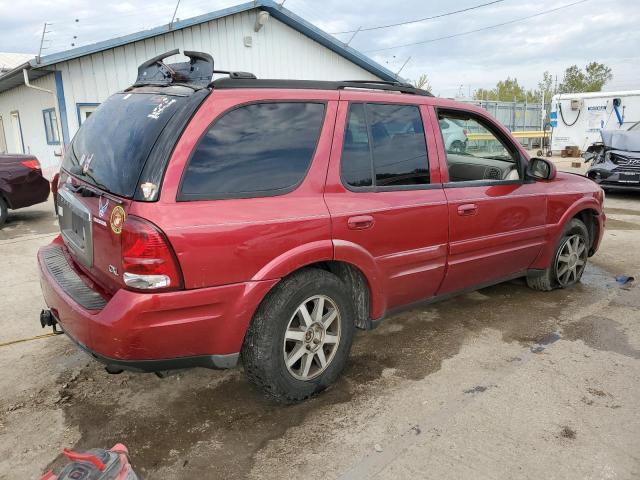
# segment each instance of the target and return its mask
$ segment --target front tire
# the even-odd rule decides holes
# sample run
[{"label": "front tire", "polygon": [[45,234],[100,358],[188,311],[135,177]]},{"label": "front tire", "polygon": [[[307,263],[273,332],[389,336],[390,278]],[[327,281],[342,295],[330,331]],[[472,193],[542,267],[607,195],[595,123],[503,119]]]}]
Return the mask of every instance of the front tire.
[{"label": "front tire", "polygon": [[552,264],[542,272],[532,272],[527,275],[527,283],[530,288],[543,291],[549,291],[558,288],[567,288],[579,282],[585,269],[588,257],[589,241],[588,229],[581,220],[574,217],[566,226],[554,253]]},{"label": "front tire", "polygon": [[1,196],[0,198],[0,228],[2,228],[6,221],[8,217],[8,207],[5,201]]},{"label": "front tire", "polygon": [[280,403],[293,403],[301,401],[325,389],[337,379],[346,364],[354,334],[354,312],[345,285],[337,276],[320,269],[308,269],[296,273],[285,279],[267,296],[258,309],[246,334],[241,354],[245,372],[251,382],[268,396]]}]

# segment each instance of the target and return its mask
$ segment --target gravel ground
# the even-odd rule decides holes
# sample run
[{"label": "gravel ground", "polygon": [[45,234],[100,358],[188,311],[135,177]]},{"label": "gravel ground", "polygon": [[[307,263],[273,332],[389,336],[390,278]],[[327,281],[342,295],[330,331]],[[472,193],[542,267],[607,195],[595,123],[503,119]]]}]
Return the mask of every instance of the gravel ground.
[{"label": "gravel ground", "polygon": [[[0,346],[0,478],[35,478],[47,468],[61,466],[61,448],[87,449],[122,442],[129,446],[135,469],[146,478],[178,479],[185,478],[394,478],[497,479],[527,478],[640,479],[640,273],[640,194],[609,194],[606,201],[608,225],[601,251],[592,258],[581,284],[568,290],[545,293],[530,291],[521,280],[503,284],[389,318],[375,331],[357,333],[349,367],[338,383],[322,395],[298,406],[280,407],[266,401],[247,384],[240,369],[225,371],[189,370],[161,379],[153,375],[130,374],[110,375],[62,335]],[[57,227],[51,202],[14,213],[0,235],[2,314],[0,318],[0,344],[43,334],[37,315],[43,307],[34,253],[56,235]],[[622,287],[613,278],[619,274],[633,275],[638,280]]]}]

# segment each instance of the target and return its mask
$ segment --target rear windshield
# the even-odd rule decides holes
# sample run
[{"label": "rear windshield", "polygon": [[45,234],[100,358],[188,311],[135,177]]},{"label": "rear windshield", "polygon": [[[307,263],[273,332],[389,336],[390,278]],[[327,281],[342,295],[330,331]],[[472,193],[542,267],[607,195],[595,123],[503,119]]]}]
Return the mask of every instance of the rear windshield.
[{"label": "rear windshield", "polygon": [[130,198],[134,196],[139,178],[150,152],[165,126],[177,111],[187,100],[187,96],[181,96],[153,93],[125,93],[116,94],[110,97],[92,114],[82,124],[65,156],[63,163],[65,170],[102,189],[118,195]]}]

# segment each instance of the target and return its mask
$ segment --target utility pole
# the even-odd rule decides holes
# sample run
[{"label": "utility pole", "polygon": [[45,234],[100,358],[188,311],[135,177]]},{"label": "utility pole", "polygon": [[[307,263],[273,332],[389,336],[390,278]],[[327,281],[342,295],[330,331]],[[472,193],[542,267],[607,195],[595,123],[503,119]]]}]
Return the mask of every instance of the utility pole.
[{"label": "utility pole", "polygon": [[46,33],[50,33],[50,31],[47,31],[47,26],[50,25],[46,22],[45,21],[43,28],[38,54],[36,58],[36,63],[40,63],[43,47],[45,37]]}]

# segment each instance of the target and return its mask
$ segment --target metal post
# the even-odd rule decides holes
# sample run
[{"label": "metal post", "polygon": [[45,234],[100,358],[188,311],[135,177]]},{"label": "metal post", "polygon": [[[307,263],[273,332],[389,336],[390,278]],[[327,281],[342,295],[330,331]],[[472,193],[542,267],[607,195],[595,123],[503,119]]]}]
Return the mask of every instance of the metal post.
[{"label": "metal post", "polygon": [[354,38],[360,31],[362,28],[362,26],[360,26],[353,34],[350,38],[345,44],[345,46],[349,46],[349,45]]},{"label": "metal post", "polygon": [[171,30],[175,19],[180,2],[180,0],[178,0],[171,20],[169,24],[169,30]]},{"label": "metal post", "polygon": [[408,63],[411,59],[413,57],[409,56],[406,61],[405,61],[401,67],[396,73],[396,77],[398,77],[400,73]]},{"label": "metal post", "polygon": [[45,34],[48,33],[46,29],[48,24],[49,23],[45,22],[43,28],[38,54],[36,58],[36,63],[40,64],[41,59],[41,55],[42,53]]}]

